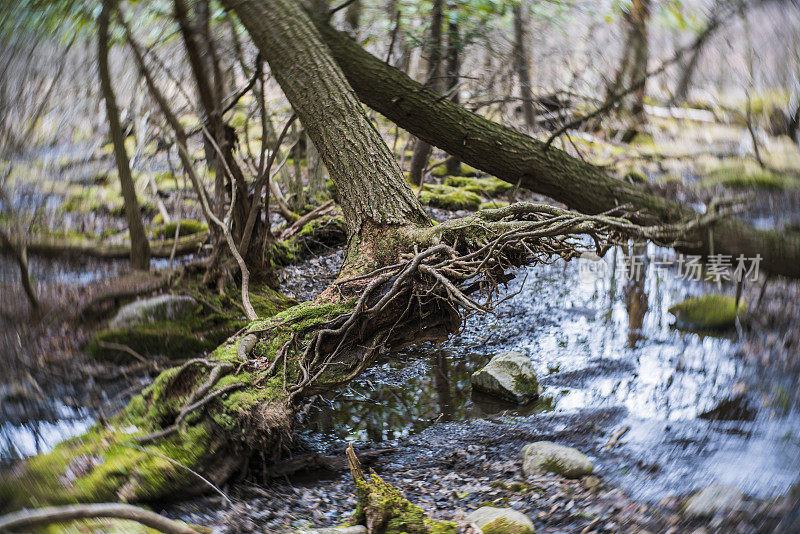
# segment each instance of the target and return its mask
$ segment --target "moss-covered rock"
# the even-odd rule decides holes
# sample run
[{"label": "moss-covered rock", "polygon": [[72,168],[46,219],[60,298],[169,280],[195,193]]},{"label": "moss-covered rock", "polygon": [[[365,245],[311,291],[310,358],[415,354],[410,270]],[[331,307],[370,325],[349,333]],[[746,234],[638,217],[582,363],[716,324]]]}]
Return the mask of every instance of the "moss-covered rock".
[{"label": "moss-covered rock", "polygon": [[527,445],[522,448],[523,471],[528,476],[550,473],[558,474],[568,478],[579,478],[593,473],[593,464],[588,457],[576,449],[547,441],[539,441]]},{"label": "moss-covered rock", "polygon": [[746,304],[740,300],[738,308],[733,297],[720,294],[710,294],[699,297],[691,297],[669,308],[669,312],[676,316],[676,327],[688,329],[712,330],[729,328],[733,326],[738,315],[746,312]]},{"label": "moss-covered rock", "polygon": [[460,210],[478,210],[482,201],[480,196],[469,191],[458,188],[445,185],[433,184],[424,184],[419,198],[421,203],[428,206],[455,211]]},{"label": "moss-covered rock", "polygon": [[466,521],[477,526],[481,530],[483,534],[534,534],[535,528],[530,518],[518,511],[508,508],[499,508],[487,506],[483,506],[472,512],[466,517]]},{"label": "moss-covered rock", "polygon": [[444,184],[453,187],[461,188],[466,190],[489,198],[501,195],[511,190],[514,186],[493,176],[480,178],[463,176],[451,176],[444,179]]},{"label": "moss-covered rock", "polygon": [[116,329],[128,328],[161,321],[184,319],[199,315],[200,308],[196,300],[191,297],[180,295],[172,295],[166,294],[135,301],[120,308],[109,323],[109,328]]},{"label": "moss-covered rock", "polygon": [[520,352],[510,351],[495,355],[486,366],[474,373],[471,378],[472,387],[487,394],[498,397],[511,402],[520,403],[527,403],[538,397],[542,391],[529,358]]},{"label": "moss-covered rock", "polygon": [[[236,288],[228,286],[223,294],[194,293],[207,310],[201,313],[199,309],[194,313],[168,318],[162,314],[150,321],[143,321],[136,324],[111,324],[108,328],[95,334],[87,347],[88,354],[101,360],[129,359],[133,356],[116,346],[123,345],[145,356],[162,356],[173,359],[191,358],[211,351],[233,333],[247,324],[244,315],[238,304],[240,296]],[[250,292],[251,303],[259,317],[270,317],[293,304],[292,300],[265,286],[254,286]],[[230,314],[222,314],[217,310],[230,310]]]}]

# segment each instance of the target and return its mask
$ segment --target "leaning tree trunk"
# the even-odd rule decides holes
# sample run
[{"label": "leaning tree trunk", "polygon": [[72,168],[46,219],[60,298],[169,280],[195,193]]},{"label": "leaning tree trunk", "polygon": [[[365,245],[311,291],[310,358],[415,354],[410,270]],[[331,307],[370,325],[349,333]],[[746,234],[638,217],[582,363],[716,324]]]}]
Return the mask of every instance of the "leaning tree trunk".
[{"label": "leaning tree trunk", "polygon": [[[691,207],[650,193],[640,187],[614,178],[600,168],[582,161],[552,146],[545,148],[545,143],[498,124],[449,101],[373,56],[344,34],[321,22],[319,28],[334,57],[361,100],[406,130],[483,171],[513,184],[517,184],[552,198],[584,213],[601,213],[627,204],[639,212],[639,222],[651,222],[657,220],[668,222],[699,216]],[[758,230],[738,220],[727,218],[716,222],[712,232],[696,232],[688,242],[677,248],[690,254],[722,253],[753,258],[760,254],[762,269],[800,279],[800,238],[793,235]]]},{"label": "leaning tree trunk", "polygon": [[[441,75],[443,6],[443,0],[433,0],[429,41],[427,80],[427,85],[433,88],[438,92],[442,92],[443,82]],[[429,143],[421,139],[417,138],[415,142],[409,170],[409,179],[413,184],[418,185],[422,183],[424,170],[430,157],[432,148]]]},{"label": "leaning tree trunk", "polygon": [[112,0],[104,0],[98,20],[98,70],[101,88],[106,107],[106,111],[113,145],[115,158],[130,236],[130,260],[133,268],[143,270],[149,270],[150,264],[150,248],[143,224],[131,171],[118,109],[110,75],[108,58],[109,52],[109,27],[110,13],[113,8]]},{"label": "leaning tree trunk", "polygon": [[536,117],[531,86],[530,67],[530,58],[528,52],[530,17],[530,7],[529,0],[522,0],[513,8],[514,20],[514,32],[515,36],[513,56],[513,62],[520,86],[520,98],[526,127],[528,131],[534,131],[536,127]]}]

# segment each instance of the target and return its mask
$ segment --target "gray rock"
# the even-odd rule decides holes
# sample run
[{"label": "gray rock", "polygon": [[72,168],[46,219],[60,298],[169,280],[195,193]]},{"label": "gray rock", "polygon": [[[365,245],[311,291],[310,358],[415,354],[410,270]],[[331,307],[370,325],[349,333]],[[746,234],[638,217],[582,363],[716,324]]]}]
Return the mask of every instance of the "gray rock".
[{"label": "gray rock", "polygon": [[472,387],[485,393],[516,403],[525,403],[533,400],[540,395],[542,391],[529,358],[520,352],[511,351],[495,355],[486,366],[474,373],[471,378]]},{"label": "gray rock", "polygon": [[526,476],[537,475],[547,473],[554,473],[569,478],[579,478],[593,473],[593,464],[587,456],[576,449],[547,441],[530,443],[522,448],[523,470]]},{"label": "gray rock", "polygon": [[482,507],[470,513],[466,518],[466,521],[479,527],[484,534],[535,534],[535,528],[531,520],[525,515],[515,510],[508,508]]},{"label": "gray rock", "polygon": [[190,296],[168,295],[161,295],[150,298],[133,302],[120,308],[109,324],[109,328],[115,330],[129,328],[144,324],[168,320],[176,320],[188,317],[197,312],[197,301]]},{"label": "gray rock", "polygon": [[684,513],[691,516],[709,516],[718,513],[729,513],[739,509],[742,505],[744,497],[737,487],[713,484],[698,492],[688,499],[684,507]]}]

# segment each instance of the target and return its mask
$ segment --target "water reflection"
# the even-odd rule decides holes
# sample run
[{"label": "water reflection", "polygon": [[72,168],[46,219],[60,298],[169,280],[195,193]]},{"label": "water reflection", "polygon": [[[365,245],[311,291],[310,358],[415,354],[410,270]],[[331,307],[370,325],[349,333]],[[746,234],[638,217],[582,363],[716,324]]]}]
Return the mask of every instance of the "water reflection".
[{"label": "water reflection", "polygon": [[[641,275],[629,280],[625,268],[610,269],[610,275],[590,283],[580,282],[575,264],[540,266],[528,269],[526,286],[492,315],[470,318],[463,332],[438,348],[425,344],[386,359],[343,392],[328,399],[328,407],[314,418],[316,428],[334,441],[345,439],[391,441],[419,432],[439,421],[494,417],[498,413],[535,426],[538,417],[621,408],[623,416],[613,424],[632,428],[609,457],[598,459],[600,472],[638,497],[656,499],[671,494],[681,494],[714,481],[735,484],[755,496],[766,497],[786,492],[800,472],[800,418],[795,408],[781,411],[762,400],[772,396],[768,388],[775,381],[758,375],[759,370],[744,364],[739,343],[728,337],[713,337],[671,329],[668,307],[689,295],[711,290],[696,283],[679,280],[673,273],[653,270],[654,258],[668,258],[672,251],[637,244],[620,252],[622,259],[648,253]],[[543,402],[527,407],[488,404],[487,399],[471,396],[469,376],[497,352],[517,349],[530,356],[545,389]],[[731,397],[734,387],[746,391],[749,420],[710,420],[699,417]],[[508,292],[519,291],[521,276],[509,286]],[[637,464],[659,466],[654,470],[636,469]]]}]

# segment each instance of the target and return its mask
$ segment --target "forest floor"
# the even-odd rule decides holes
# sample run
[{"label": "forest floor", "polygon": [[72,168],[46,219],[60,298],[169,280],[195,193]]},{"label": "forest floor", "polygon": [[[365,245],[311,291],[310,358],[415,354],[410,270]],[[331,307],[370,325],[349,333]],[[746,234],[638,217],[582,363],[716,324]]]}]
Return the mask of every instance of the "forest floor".
[{"label": "forest floor", "polygon": [[[771,532],[778,521],[799,511],[789,491],[796,490],[800,437],[800,282],[761,279],[743,288],[749,311],[738,329],[716,336],[676,330],[666,309],[686,296],[717,291],[732,293],[732,286],[680,280],[674,267],[648,275],[637,290],[617,271],[588,285],[580,280],[577,266],[558,264],[521,270],[508,292],[520,292],[490,316],[470,318],[461,334],[438,347],[427,344],[389,355],[348,387],[309,404],[295,454],[340,457],[351,440],[361,449],[388,449],[369,465],[434,517],[464,523],[467,512],[482,505],[509,506],[530,515],[539,533],[640,532]],[[0,353],[0,443],[3,464],[46,450],[117,410],[149,382],[164,360],[118,364],[92,360],[84,353],[85,344],[113,311],[113,300],[85,320],[75,320],[75,312],[110,288],[158,285],[159,277],[132,275],[123,260],[31,258],[31,270],[47,310],[38,321],[30,321],[13,263],[0,255]],[[345,470],[314,470],[266,480],[256,464],[247,476],[223,489],[235,504],[230,509],[216,496],[153,507],[167,515],[230,532],[284,531],[345,523],[355,505],[354,486]],[[685,155],[686,141],[674,148],[656,134],[659,153],[673,151],[675,159],[652,164],[650,140],[630,149],[585,143],[600,162],[612,162],[621,173],[687,203],[705,203],[722,194],[746,193],[749,201],[744,217],[763,227],[793,229],[800,221],[800,193],[795,174],[759,171],[737,156],[726,167]],[[530,353],[545,390],[541,402],[529,407],[496,406],[472,396],[468,376],[497,352],[514,349]],[[555,476],[526,478],[521,471],[520,448],[530,441],[551,440],[578,448],[595,460],[596,475],[575,481]],[[67,230],[113,239],[123,223],[118,213],[108,213],[109,200],[95,198],[111,187],[106,179],[89,195],[71,186],[51,194],[80,207],[66,222]],[[300,302],[314,297],[336,276],[342,251],[334,247],[280,271],[281,291]],[[693,519],[681,512],[687,496],[715,480],[742,487],[746,496],[732,513]],[[171,192],[166,207],[174,211],[176,193],[184,216],[198,216],[196,205],[173,177],[158,182]],[[755,417],[707,419],[705,415],[731,397]],[[676,258],[667,250],[648,247],[648,262]],[[53,228],[62,211],[45,209],[44,228]],[[443,220],[460,212],[428,207],[434,219]],[[613,447],[604,447],[611,436],[626,426],[631,430]],[[738,148],[722,137],[715,151],[736,152]],[[20,209],[31,190],[15,188]],[[643,308],[631,305],[630,294],[645,295]],[[154,260],[154,268],[166,269],[168,260]],[[519,199],[545,200],[526,192]],[[191,255],[178,259],[174,266],[193,260]],[[148,205],[155,226],[156,206]]]}]

